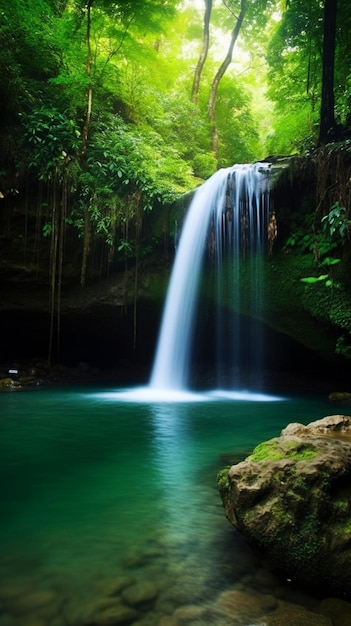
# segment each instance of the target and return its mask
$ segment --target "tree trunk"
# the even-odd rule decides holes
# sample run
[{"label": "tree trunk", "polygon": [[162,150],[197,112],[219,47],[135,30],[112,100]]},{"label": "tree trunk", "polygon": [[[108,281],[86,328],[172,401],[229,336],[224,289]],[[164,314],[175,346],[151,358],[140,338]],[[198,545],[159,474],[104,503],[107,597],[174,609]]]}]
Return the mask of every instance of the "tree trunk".
[{"label": "tree trunk", "polygon": [[[94,0],[89,0],[87,4],[87,23],[86,38],[87,50],[86,73],[89,79],[87,99],[87,106],[86,115],[83,127],[82,136],[82,161],[85,161],[87,151],[88,137],[91,119],[93,92],[91,81],[92,51],[91,50],[91,8]],[[91,228],[89,212],[88,206],[84,206],[84,220],[83,243],[83,252],[81,270],[81,286],[85,285],[87,266],[88,255],[90,248]]]},{"label": "tree trunk", "polygon": [[84,220],[83,243],[83,251],[81,268],[80,283],[83,288],[85,286],[87,269],[89,252],[90,252],[91,238],[91,226],[90,215],[88,206],[84,206]]},{"label": "tree trunk", "polygon": [[91,49],[91,8],[94,0],[89,0],[87,4],[87,23],[86,38],[87,50],[86,73],[88,77],[89,81],[87,99],[87,106],[86,115],[83,127],[82,136],[82,155],[85,157],[87,149],[88,136],[91,118],[93,93],[91,81],[92,52]]},{"label": "tree trunk", "polygon": [[227,54],[223,62],[219,68],[212,83],[208,106],[209,119],[212,125],[212,148],[215,154],[218,155],[218,138],[216,124],[215,113],[216,97],[219,84],[221,80],[232,60],[233,50],[241,28],[246,10],[246,0],[241,0],[240,5],[240,12],[233,30],[230,43]]},{"label": "tree trunk", "polygon": [[136,204],[136,222],[135,249],[136,253],[135,262],[134,290],[133,320],[133,354],[135,355],[136,348],[137,334],[137,309],[138,295],[139,265],[140,243],[140,234],[142,226],[142,219],[141,196],[141,192],[135,192],[134,197]]},{"label": "tree trunk", "polygon": [[337,0],[325,0],[324,9],[324,24],[322,74],[322,87],[320,116],[319,143],[322,144],[330,140],[335,136],[336,126],[334,112],[334,66],[335,56],[336,24]]},{"label": "tree trunk", "polygon": [[57,345],[56,347],[58,357],[60,352],[61,307],[62,281],[65,237],[65,228],[67,211],[68,197],[68,191],[69,185],[67,172],[64,171],[61,185],[62,187],[61,210],[59,224],[59,236],[58,259],[58,269],[57,292]]},{"label": "tree trunk", "polygon": [[51,369],[52,359],[52,354],[54,330],[55,309],[56,297],[56,287],[57,265],[58,233],[58,218],[57,211],[58,213],[57,190],[57,172],[55,168],[55,172],[52,185],[52,208],[51,235],[50,262],[50,324],[49,331],[48,354],[48,365]]},{"label": "tree trunk", "polygon": [[203,43],[202,48],[195,72],[191,95],[192,101],[194,104],[198,104],[198,99],[199,89],[202,71],[208,54],[210,34],[209,33],[210,20],[212,8],[212,0],[204,0],[205,2],[204,26],[203,33]]}]

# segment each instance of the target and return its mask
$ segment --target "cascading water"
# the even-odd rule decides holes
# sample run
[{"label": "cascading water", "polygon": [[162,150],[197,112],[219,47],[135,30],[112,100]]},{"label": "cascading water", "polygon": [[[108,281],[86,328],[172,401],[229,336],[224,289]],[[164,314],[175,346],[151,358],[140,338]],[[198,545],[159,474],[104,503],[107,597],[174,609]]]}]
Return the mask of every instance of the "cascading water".
[{"label": "cascading water", "polygon": [[[241,369],[235,355],[240,353],[241,333],[237,314],[229,329],[223,317],[223,310],[231,307],[237,311],[240,305],[241,291],[239,277],[241,259],[250,257],[251,265],[245,299],[245,311],[252,319],[257,320],[262,304],[262,280],[260,272],[260,260],[266,244],[270,209],[270,163],[257,163],[250,165],[238,165],[218,171],[196,191],[183,227],[167,296],[150,385],[151,389],[170,390],[185,390],[189,385],[189,363],[192,349],[202,267],[206,249],[215,260],[218,310],[217,319],[216,361],[221,365],[228,350],[234,356],[232,370],[236,372]],[[261,341],[255,322],[251,327],[252,364],[258,370],[262,356]],[[230,381],[230,387],[234,388],[240,383],[236,374]],[[223,384],[219,376],[217,385]],[[250,302],[250,311],[246,310]]]}]

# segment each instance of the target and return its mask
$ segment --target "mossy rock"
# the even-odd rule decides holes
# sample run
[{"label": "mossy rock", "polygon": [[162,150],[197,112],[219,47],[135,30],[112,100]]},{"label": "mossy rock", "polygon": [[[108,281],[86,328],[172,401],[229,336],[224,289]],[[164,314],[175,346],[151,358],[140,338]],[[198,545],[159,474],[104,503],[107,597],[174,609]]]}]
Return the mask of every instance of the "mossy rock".
[{"label": "mossy rock", "polygon": [[226,515],[231,522],[242,534],[249,544],[271,562],[274,567],[286,576],[302,583],[326,589],[336,595],[351,598],[351,417],[341,416],[330,416],[307,425],[292,424],[283,431],[280,436],[257,446],[249,457],[240,463],[220,472],[218,479],[218,484]]},{"label": "mossy rock", "polygon": [[329,396],[329,401],[333,403],[334,404],[339,404],[349,406],[351,406],[351,393],[349,392],[332,392]]}]

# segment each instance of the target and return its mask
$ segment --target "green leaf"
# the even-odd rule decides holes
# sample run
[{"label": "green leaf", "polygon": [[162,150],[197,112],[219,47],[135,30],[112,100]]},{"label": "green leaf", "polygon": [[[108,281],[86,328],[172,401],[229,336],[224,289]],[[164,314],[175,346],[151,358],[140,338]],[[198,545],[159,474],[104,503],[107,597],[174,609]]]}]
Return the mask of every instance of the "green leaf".
[{"label": "green leaf", "polygon": [[325,280],[328,278],[328,274],[324,274],[326,275],[321,275],[318,277],[309,277],[301,278],[300,281],[306,283],[311,284]]},{"label": "green leaf", "polygon": [[339,258],[327,257],[321,261],[321,265],[332,266],[330,265],[335,265],[341,262],[341,259]]}]

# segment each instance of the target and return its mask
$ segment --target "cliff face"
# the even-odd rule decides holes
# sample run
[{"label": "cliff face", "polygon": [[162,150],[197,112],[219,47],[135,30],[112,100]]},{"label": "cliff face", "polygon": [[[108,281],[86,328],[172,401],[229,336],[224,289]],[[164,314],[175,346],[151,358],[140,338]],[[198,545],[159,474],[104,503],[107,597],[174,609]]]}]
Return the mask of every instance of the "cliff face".
[{"label": "cliff face", "polygon": [[[166,276],[160,272],[156,275],[150,270],[147,275],[140,271],[138,290],[138,298],[134,302],[134,271],[116,272],[109,277],[92,279],[82,288],[77,280],[66,277],[60,299],[60,315],[55,309],[53,323],[52,362],[72,367],[80,366],[105,370],[113,368],[128,370],[132,368],[144,370],[150,368],[161,314]],[[0,363],[9,364],[33,359],[47,360],[50,331],[50,294],[48,281],[23,267],[21,271],[17,266],[15,277],[2,272],[2,296],[0,304],[0,320],[2,335]],[[151,294],[147,282],[154,282]],[[155,293],[157,287],[160,293]]]},{"label": "cliff face", "polygon": [[[77,279],[66,277],[60,301],[59,354],[56,349],[58,316],[55,312],[52,362],[68,366],[106,371],[116,369],[131,382],[148,381],[154,355],[170,271],[170,263],[144,264],[138,270],[137,299],[134,298],[135,269],[116,271],[108,277],[91,279],[85,287],[81,287]],[[269,387],[282,386],[282,375],[295,376],[297,387],[308,387],[308,380],[329,381],[329,391],[339,387],[337,383],[338,375],[346,369],[343,360],[339,363],[334,351],[336,338],[328,324],[316,322],[304,308],[295,288],[285,280],[285,273],[292,273],[287,263],[283,267],[276,258],[267,261],[274,278],[267,280],[264,310],[261,321],[266,340],[265,379]],[[2,295],[0,303],[0,320],[2,335],[0,365],[47,359],[50,330],[50,305],[48,281],[43,274],[39,277],[24,266],[2,273]],[[200,347],[197,351],[195,382],[201,384],[211,384],[213,379],[212,366],[216,356],[210,337],[215,334],[214,324],[216,316],[213,298],[201,297],[200,310]],[[225,311],[227,315],[242,315],[241,327],[245,336],[245,302],[240,310]],[[279,379],[274,375],[279,371]]]},{"label": "cliff face", "polygon": [[[121,257],[106,265],[107,253],[101,242],[92,249],[85,287],[80,287],[80,271],[82,256],[82,242],[67,231],[62,269],[53,273],[49,238],[38,235],[35,217],[27,214],[20,202],[5,207],[0,245],[1,256],[0,269],[1,292],[0,305],[0,323],[2,331],[0,362],[7,365],[26,359],[47,359],[50,334],[52,338],[51,361],[75,367],[82,363],[93,368],[130,370],[130,375],[147,379],[152,363],[165,296],[173,259],[177,223],[181,224],[189,199],[176,207],[159,208],[144,219],[139,255]],[[298,375],[301,380],[312,376],[337,379],[349,371],[347,350],[336,352],[336,346],[344,338],[347,343],[351,325],[346,313],[351,307],[347,281],[347,253],[341,251],[343,257],[331,289],[323,282],[304,284],[300,279],[327,271],[317,264],[312,252],[299,242],[305,235],[311,239],[311,231],[303,221],[315,204],[316,182],[315,167],[305,166],[295,171],[284,170],[274,191],[273,201],[278,223],[278,238],[264,264],[264,305],[258,319],[266,331],[266,370]],[[201,318],[201,324],[207,334],[203,339],[196,366],[201,377],[210,379],[214,352],[208,338],[213,323],[215,294],[201,294],[201,316],[206,309],[206,320]],[[244,299],[233,305],[226,314],[246,316],[248,309]],[[243,268],[241,280],[249,280],[250,261]],[[292,237],[296,233],[296,245],[286,244]]]}]

